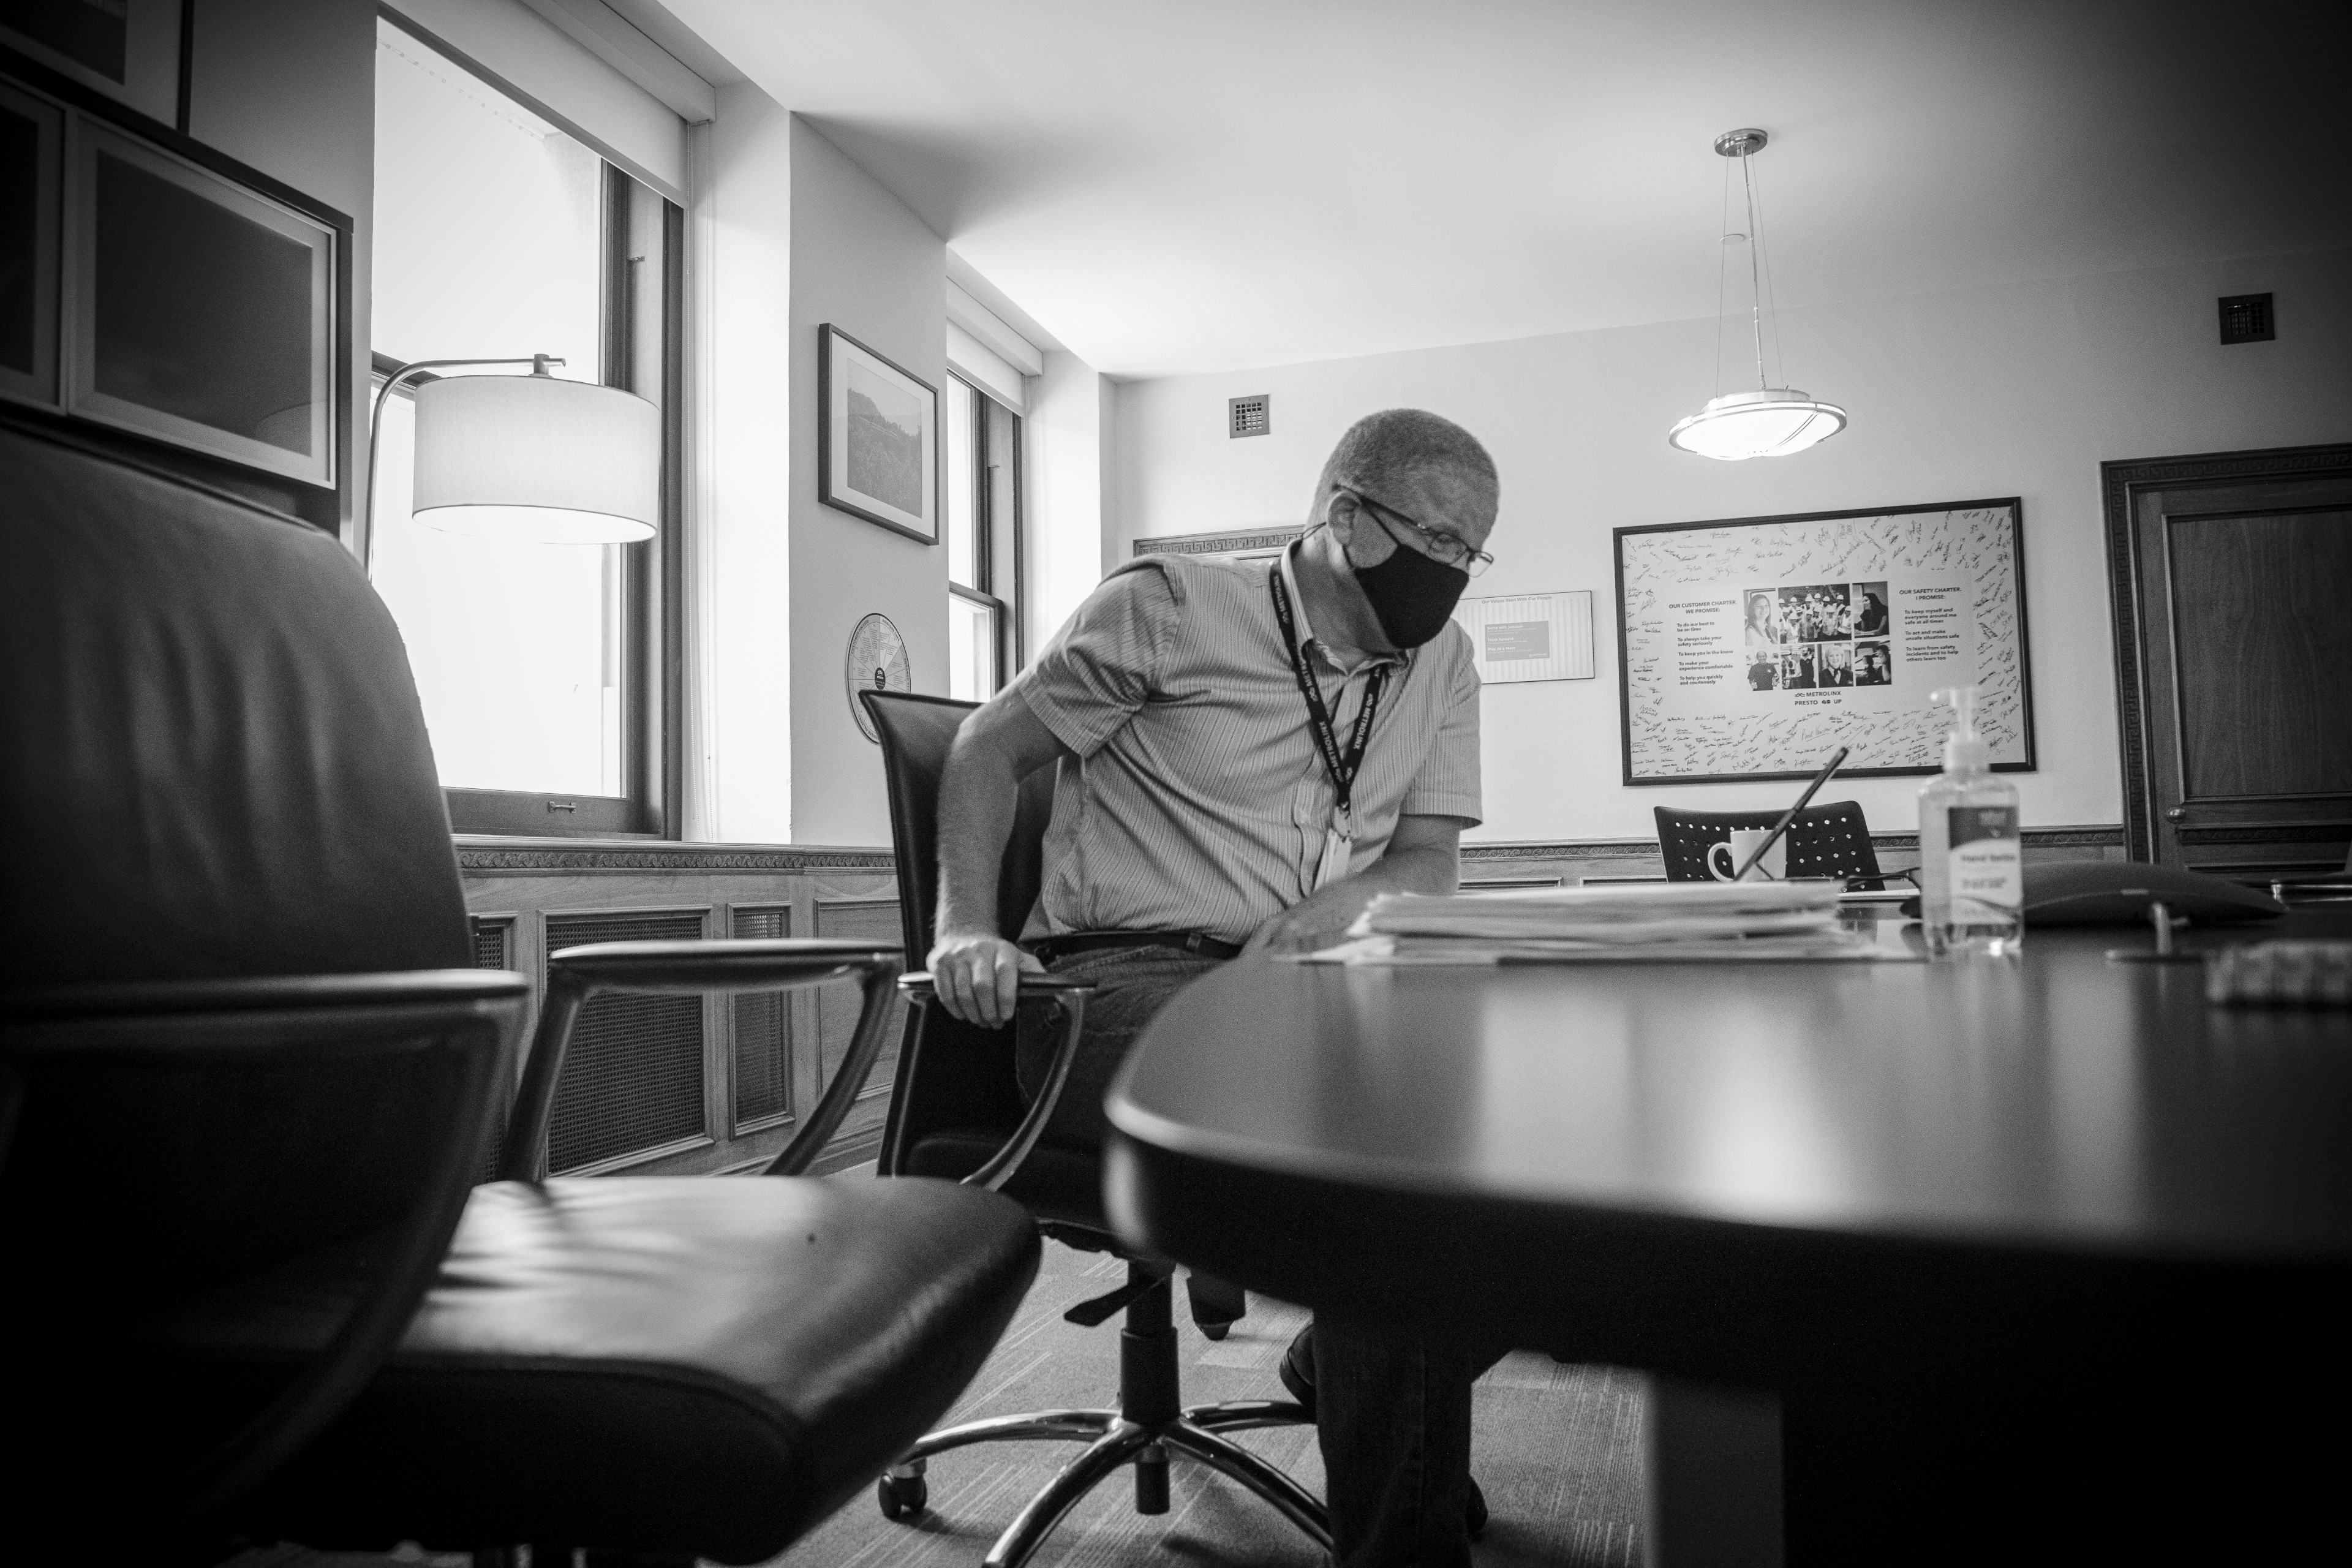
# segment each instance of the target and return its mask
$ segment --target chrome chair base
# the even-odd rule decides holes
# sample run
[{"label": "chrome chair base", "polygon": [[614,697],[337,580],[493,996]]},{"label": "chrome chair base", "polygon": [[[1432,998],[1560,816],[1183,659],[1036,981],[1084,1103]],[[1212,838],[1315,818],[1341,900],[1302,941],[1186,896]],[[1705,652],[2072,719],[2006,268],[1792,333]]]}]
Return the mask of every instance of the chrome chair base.
[{"label": "chrome chair base", "polygon": [[1321,1550],[1331,1549],[1325,1507],[1285,1472],[1225,1437],[1223,1433],[1312,1422],[1301,1405],[1288,1401],[1238,1401],[1187,1407],[1171,1420],[1157,1423],[1132,1421],[1117,1409],[1061,1410],[979,1420],[933,1433],[920,1439],[884,1481],[904,1481],[921,1476],[929,1458],[958,1447],[992,1441],[1057,1439],[1087,1444],[1022,1510],[985,1555],[986,1568],[1021,1568],[1077,1501],[1124,1465],[1136,1466],[1139,1512],[1160,1512],[1167,1507],[1166,1468],[1171,1451],[1220,1472],[1276,1507]]}]

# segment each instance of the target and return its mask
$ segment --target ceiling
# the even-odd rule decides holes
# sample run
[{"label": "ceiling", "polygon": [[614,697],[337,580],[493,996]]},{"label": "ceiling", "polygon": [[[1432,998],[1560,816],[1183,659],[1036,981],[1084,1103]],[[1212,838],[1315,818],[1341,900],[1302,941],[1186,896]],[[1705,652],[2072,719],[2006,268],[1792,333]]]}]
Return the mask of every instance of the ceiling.
[{"label": "ceiling", "polygon": [[2341,43],[2322,45],[2319,5],[2112,0],[659,0],[713,51],[810,121],[919,214],[971,269],[1096,369],[1128,379],[1710,316],[1716,311],[1721,131],[1754,124],[1773,137],[1755,161],[1776,290],[1783,308],[2352,244],[2352,174],[2317,132],[2340,91]]}]

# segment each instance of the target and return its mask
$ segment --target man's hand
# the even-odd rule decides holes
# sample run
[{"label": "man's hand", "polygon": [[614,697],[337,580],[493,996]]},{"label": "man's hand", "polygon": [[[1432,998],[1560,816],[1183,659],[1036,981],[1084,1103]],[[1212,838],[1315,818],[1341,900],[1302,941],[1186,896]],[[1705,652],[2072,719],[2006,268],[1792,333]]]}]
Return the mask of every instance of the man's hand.
[{"label": "man's hand", "polygon": [[1469,824],[1459,818],[1406,814],[1398,818],[1384,854],[1369,867],[1327,887],[1265,921],[1247,939],[1244,955],[1311,952],[1337,944],[1375,896],[1384,892],[1451,893],[1457,886],[1460,832]]},{"label": "man's hand", "polygon": [[1319,895],[1272,915],[1252,932],[1244,946],[1243,955],[1305,952],[1337,944],[1362,909],[1368,895],[1360,893],[1343,900],[1327,900]]},{"label": "man's hand", "polygon": [[1019,977],[1023,973],[1044,973],[1044,965],[1033,955],[992,932],[942,931],[926,961],[940,1001],[958,1019],[992,1029],[1002,1026],[1015,1016]]}]

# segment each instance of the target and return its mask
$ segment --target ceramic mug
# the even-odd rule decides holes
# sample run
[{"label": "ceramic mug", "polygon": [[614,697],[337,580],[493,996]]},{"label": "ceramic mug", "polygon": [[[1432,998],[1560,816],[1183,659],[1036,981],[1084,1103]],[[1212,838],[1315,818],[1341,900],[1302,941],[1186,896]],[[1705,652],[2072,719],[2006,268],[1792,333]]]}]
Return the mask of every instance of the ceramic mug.
[{"label": "ceramic mug", "polygon": [[[1719,841],[1707,847],[1706,862],[1710,874],[1717,880],[1731,882],[1735,869],[1769,836],[1769,828],[1730,830],[1727,841]],[[1743,879],[1751,881],[1785,879],[1788,838],[1783,835]]]}]

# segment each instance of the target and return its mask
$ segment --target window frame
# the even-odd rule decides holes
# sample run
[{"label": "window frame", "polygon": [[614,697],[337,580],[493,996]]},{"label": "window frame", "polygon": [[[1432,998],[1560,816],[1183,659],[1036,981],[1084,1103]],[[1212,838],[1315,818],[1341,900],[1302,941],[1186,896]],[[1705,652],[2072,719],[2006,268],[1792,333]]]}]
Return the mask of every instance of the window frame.
[{"label": "window frame", "polygon": [[[683,562],[685,212],[675,203],[618,165],[591,143],[603,169],[600,208],[600,383],[656,400],[661,428],[660,523],[654,540],[609,547],[620,552],[622,794],[617,795],[442,786],[452,833],[519,837],[621,837],[676,840],[682,836]],[[660,268],[652,279],[633,271],[646,258],[633,254],[648,223],[660,238]],[[373,354],[372,394],[401,363],[378,352]],[[656,341],[646,355],[642,297],[651,290]],[[394,395],[410,397],[418,376]]]},{"label": "window frame", "polygon": [[[949,365],[948,377],[973,396],[971,468],[966,478],[971,486],[973,527],[972,555],[981,582],[968,584],[949,577],[950,596],[989,608],[995,631],[989,696],[1003,689],[1025,664],[1026,650],[1021,613],[1024,599],[1023,414],[1009,407],[982,384]],[[1001,498],[1009,518],[999,519],[1000,489],[990,479],[996,467],[1008,468]],[[1009,599],[995,593],[999,574],[1011,578]],[[1001,434],[1006,464],[991,463]]]}]

